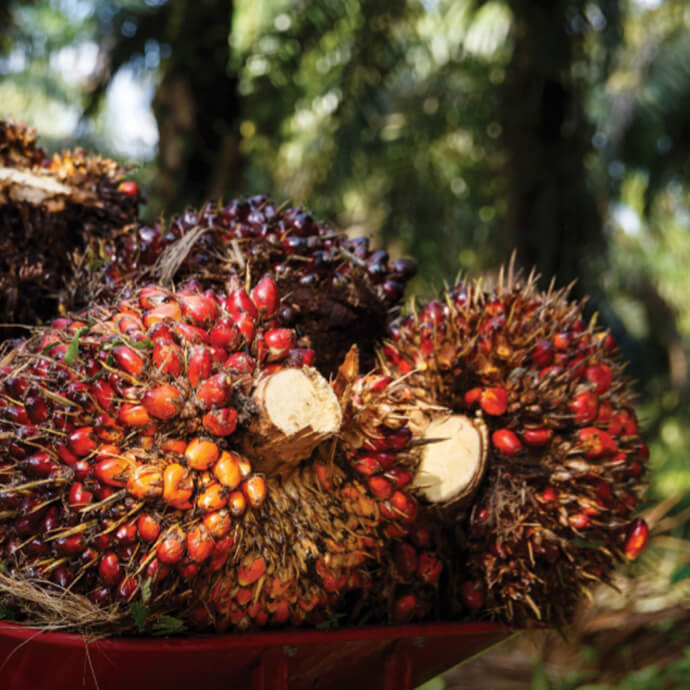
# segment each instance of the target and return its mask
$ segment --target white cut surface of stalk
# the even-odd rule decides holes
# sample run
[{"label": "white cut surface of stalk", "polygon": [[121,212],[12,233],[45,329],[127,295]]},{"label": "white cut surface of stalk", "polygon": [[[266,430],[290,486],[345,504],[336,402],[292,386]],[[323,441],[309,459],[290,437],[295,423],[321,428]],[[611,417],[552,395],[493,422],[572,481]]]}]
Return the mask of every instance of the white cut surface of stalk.
[{"label": "white cut surface of stalk", "polygon": [[424,435],[425,439],[440,439],[424,447],[419,466],[412,486],[419,489],[429,502],[440,503],[462,496],[464,491],[476,483],[479,474],[483,472],[487,448],[487,435],[485,425],[464,415],[451,415],[430,422]]},{"label": "white cut surface of stalk", "polygon": [[314,432],[327,434],[337,432],[342,422],[342,412],[336,396],[326,380],[314,370],[290,368],[278,372],[270,377],[263,392],[265,408],[272,423],[286,435],[290,436],[304,429],[311,428]]}]

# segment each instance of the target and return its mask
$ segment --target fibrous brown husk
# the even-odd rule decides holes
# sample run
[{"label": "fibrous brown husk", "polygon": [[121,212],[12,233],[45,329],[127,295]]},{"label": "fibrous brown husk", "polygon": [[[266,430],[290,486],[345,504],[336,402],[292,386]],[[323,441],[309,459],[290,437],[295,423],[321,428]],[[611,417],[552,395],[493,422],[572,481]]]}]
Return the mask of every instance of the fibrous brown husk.
[{"label": "fibrous brown husk", "polygon": [[48,157],[45,151],[37,146],[35,131],[30,127],[10,121],[0,121],[0,323],[0,338],[24,335],[25,330],[8,328],[7,324],[34,324],[55,316],[61,307],[72,307],[75,299],[66,292],[74,271],[73,254],[82,254],[91,237],[110,235],[114,230],[133,222],[137,215],[138,196],[117,189],[126,170],[114,161],[88,154],[78,149]]}]

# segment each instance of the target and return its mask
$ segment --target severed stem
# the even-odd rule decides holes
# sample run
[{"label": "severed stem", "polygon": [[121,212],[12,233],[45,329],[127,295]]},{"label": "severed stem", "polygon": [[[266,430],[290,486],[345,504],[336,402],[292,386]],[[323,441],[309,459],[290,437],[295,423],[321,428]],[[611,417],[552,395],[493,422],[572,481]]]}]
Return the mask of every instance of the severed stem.
[{"label": "severed stem", "polygon": [[249,425],[248,431],[243,440],[243,451],[250,457],[252,464],[258,471],[270,474],[278,472],[285,473],[310,456],[313,450],[322,440],[339,432],[342,424],[342,412],[335,394],[326,380],[316,369],[307,367],[285,369],[260,380],[253,397],[258,409],[258,416]]}]

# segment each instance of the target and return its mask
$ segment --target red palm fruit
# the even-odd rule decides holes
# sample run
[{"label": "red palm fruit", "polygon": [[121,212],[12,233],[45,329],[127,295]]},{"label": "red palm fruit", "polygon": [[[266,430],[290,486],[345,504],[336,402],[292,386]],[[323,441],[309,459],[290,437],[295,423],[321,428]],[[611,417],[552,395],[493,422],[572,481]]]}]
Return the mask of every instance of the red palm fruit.
[{"label": "red palm fruit", "polygon": [[595,393],[601,395],[609,390],[612,380],[612,372],[611,367],[605,364],[600,364],[587,367],[585,371],[585,378],[595,384]]},{"label": "red palm fruit", "polygon": [[96,433],[99,439],[107,443],[119,443],[124,438],[125,434],[123,427],[119,425],[113,417],[106,413],[102,413],[96,417],[95,422]]},{"label": "red palm fruit", "polygon": [[285,328],[276,328],[266,332],[264,336],[264,341],[267,348],[267,361],[271,362],[283,359],[291,349],[295,347],[296,337],[294,330]]},{"label": "red palm fruit", "polygon": [[571,526],[576,530],[580,530],[585,529],[590,526],[591,522],[590,517],[583,512],[579,512],[568,516],[568,521]]},{"label": "red palm fruit", "polygon": [[230,451],[223,451],[220,457],[213,467],[213,473],[218,481],[226,488],[231,491],[237,488],[240,484],[242,479],[240,471],[240,457],[237,453]]},{"label": "red palm fruit", "polygon": [[241,490],[237,490],[230,493],[228,497],[228,508],[232,517],[239,517],[243,515],[246,509],[247,500]]},{"label": "red palm fruit", "polygon": [[148,335],[151,340],[155,341],[159,340],[163,342],[174,343],[176,342],[176,336],[171,325],[164,322],[158,322],[148,329]]},{"label": "red palm fruit", "polygon": [[478,611],[484,606],[484,591],[481,583],[472,581],[467,581],[462,584],[460,589],[463,602],[471,611]]},{"label": "red palm fruit", "polygon": [[106,608],[111,602],[111,592],[109,587],[100,587],[91,591],[88,595],[88,599],[93,603],[98,606]]},{"label": "red palm fruit", "polygon": [[393,467],[385,473],[385,477],[392,481],[393,485],[398,489],[401,489],[410,484],[413,478],[410,472],[400,467]]},{"label": "red palm fruit", "polygon": [[604,400],[600,403],[596,421],[599,424],[606,424],[610,420],[613,413],[612,403],[608,400]]},{"label": "red palm fruit", "polygon": [[123,194],[128,196],[135,197],[139,197],[140,193],[138,184],[135,181],[127,180],[121,182],[118,186],[118,191]]},{"label": "red palm fruit", "polygon": [[197,508],[202,513],[207,513],[219,510],[227,505],[227,495],[225,490],[220,484],[213,482],[200,494],[197,500]]},{"label": "red palm fruit", "polygon": [[117,555],[113,552],[108,552],[101,559],[98,570],[100,578],[105,585],[112,586],[121,581],[122,576],[122,572]]},{"label": "red palm fruit", "polygon": [[547,486],[543,491],[539,499],[544,503],[549,504],[553,504],[557,503],[559,499],[558,494],[553,487]]},{"label": "red palm fruit", "polygon": [[176,322],[174,326],[175,333],[182,342],[191,345],[208,345],[208,334],[204,329],[182,322]]},{"label": "red palm fruit", "polygon": [[140,375],[145,370],[145,361],[141,355],[134,349],[126,345],[117,345],[111,351],[120,368],[134,376]]},{"label": "red palm fruit", "polygon": [[82,534],[77,534],[67,537],[62,537],[54,540],[55,546],[60,553],[71,556],[80,555],[85,548],[86,544]]},{"label": "red palm fruit", "polygon": [[236,326],[241,335],[247,343],[251,343],[254,339],[256,334],[256,323],[253,317],[245,313],[241,313],[234,317]]},{"label": "red palm fruit", "polygon": [[123,601],[128,602],[132,600],[136,594],[139,588],[137,580],[132,576],[126,576],[117,587],[116,592],[117,597]]},{"label": "red palm fruit", "polygon": [[144,406],[150,416],[165,421],[171,419],[180,413],[184,405],[184,400],[178,389],[171,385],[167,384],[162,384],[146,391],[143,400]]},{"label": "red palm fruit", "polygon": [[237,289],[230,292],[227,298],[223,301],[223,305],[226,311],[235,318],[242,314],[248,314],[254,321],[258,315],[257,308],[247,293],[241,289]]},{"label": "red palm fruit", "polygon": [[578,437],[584,448],[586,457],[590,459],[596,459],[615,454],[617,449],[616,444],[612,437],[605,431],[592,427],[585,427],[579,431]]},{"label": "red palm fruit", "polygon": [[234,598],[238,605],[242,607],[246,606],[252,599],[252,590],[246,587],[240,587],[236,593]]},{"label": "red palm fruit", "polygon": [[80,460],[72,466],[76,478],[82,481],[91,477],[92,473],[92,468],[86,460]]},{"label": "red palm fruit", "polygon": [[152,359],[153,363],[161,372],[169,374],[174,377],[180,376],[184,368],[184,358],[182,348],[172,342],[156,339],[154,345]]},{"label": "red palm fruit", "polygon": [[486,388],[482,389],[479,399],[480,406],[485,413],[496,416],[504,414],[507,409],[507,394],[505,389],[494,387],[492,388]]},{"label": "red palm fruit", "polygon": [[368,483],[369,489],[376,498],[383,500],[390,498],[393,492],[393,488],[390,482],[385,477],[378,475],[369,478]]},{"label": "red palm fruit", "polygon": [[416,573],[418,561],[416,549],[411,545],[405,542],[399,542],[394,544],[393,551],[393,556],[396,568],[403,578],[409,580]]},{"label": "red palm fruit", "polygon": [[233,433],[237,426],[238,414],[234,407],[226,407],[220,409],[212,410],[206,413],[202,419],[202,423],[205,429],[216,436],[227,436]]},{"label": "red palm fruit", "polygon": [[610,484],[602,480],[601,480],[596,483],[594,487],[597,498],[605,505],[609,504],[612,500],[613,496]]},{"label": "red palm fruit", "polygon": [[390,504],[397,515],[397,519],[401,520],[404,524],[410,524],[416,519],[418,511],[418,504],[414,498],[396,489],[390,497]]},{"label": "red palm fruit", "polygon": [[156,540],[160,533],[160,522],[156,517],[149,513],[142,513],[137,520],[137,528],[139,535],[143,541],[151,543]]},{"label": "red palm fruit", "polygon": [[535,346],[532,356],[532,360],[537,367],[541,369],[548,367],[553,363],[554,355],[552,345],[546,340],[540,340]]},{"label": "red palm fruit", "polygon": [[187,509],[192,507],[190,500],[194,490],[194,484],[189,470],[177,463],[172,463],[166,466],[163,475],[164,488],[163,489],[163,500],[173,507],[180,509]]},{"label": "red palm fruit", "polygon": [[122,525],[115,531],[114,538],[116,543],[120,546],[125,546],[135,544],[137,537],[137,530],[136,521],[133,520]]},{"label": "red palm fruit", "polygon": [[70,488],[68,500],[69,505],[73,508],[78,509],[88,505],[93,499],[93,493],[85,489],[84,485],[80,482],[74,482]]},{"label": "red palm fruit", "polygon": [[649,535],[649,527],[643,518],[638,518],[631,523],[625,540],[624,551],[626,557],[631,560],[636,559],[643,551],[647,543]]},{"label": "red palm fruit", "polygon": [[570,347],[572,340],[572,335],[566,331],[555,333],[552,339],[553,345],[555,349],[563,352],[567,351]]},{"label": "red palm fruit", "polygon": [[192,528],[187,534],[187,556],[196,563],[202,563],[210,557],[213,551],[214,543],[213,539],[202,523]]},{"label": "red palm fruit", "polygon": [[227,509],[224,508],[219,510],[207,513],[203,517],[203,523],[211,536],[215,539],[219,539],[226,536],[231,528],[232,522],[230,515]]},{"label": "red palm fruit", "polygon": [[55,445],[55,449],[61,461],[65,464],[71,467],[75,465],[80,459],[63,443],[58,443]]},{"label": "red palm fruit", "polygon": [[512,457],[517,455],[524,449],[518,437],[515,433],[507,429],[500,429],[493,432],[491,438],[493,446],[495,447],[497,451],[509,457]]},{"label": "red palm fruit", "polygon": [[384,470],[373,454],[371,454],[358,458],[352,462],[353,469],[364,476],[371,476],[379,473]]},{"label": "red palm fruit", "polygon": [[124,403],[120,408],[118,415],[118,420],[127,427],[140,426],[145,426],[151,423],[152,419],[149,414],[145,406],[140,404]]},{"label": "red palm fruit", "polygon": [[223,406],[228,404],[232,397],[232,386],[230,377],[225,373],[221,372],[212,376],[201,383],[198,387],[196,393],[196,400],[203,409],[208,409],[214,406]]},{"label": "red palm fruit", "polygon": [[226,350],[232,350],[239,346],[241,339],[241,335],[233,319],[228,317],[224,317],[217,321],[209,333],[209,345]]},{"label": "red palm fruit", "polygon": [[263,557],[254,555],[249,555],[243,559],[237,570],[237,581],[239,585],[245,587],[250,585],[257,581],[266,571],[266,563]]},{"label": "red palm fruit", "polygon": [[167,302],[159,305],[149,310],[144,314],[143,323],[147,329],[158,323],[166,321],[172,321],[176,322],[181,320],[182,316],[182,311],[176,302]]},{"label": "red palm fruit", "polygon": [[267,489],[264,477],[260,475],[253,475],[242,482],[242,490],[249,504],[253,508],[259,508],[265,499]]},{"label": "red palm fruit", "polygon": [[548,428],[539,428],[535,429],[524,429],[521,433],[522,442],[531,447],[539,447],[548,444],[553,436],[553,430]]},{"label": "red palm fruit", "polygon": [[419,561],[417,571],[417,576],[424,582],[428,584],[435,584],[439,581],[443,568],[441,560],[436,556],[427,552],[422,552],[419,557]]},{"label": "red palm fruit", "polygon": [[208,347],[196,347],[192,349],[188,364],[187,373],[191,385],[195,387],[200,383],[210,377],[212,372],[212,354]]},{"label": "red palm fruit", "polygon": [[215,301],[204,295],[180,295],[178,298],[183,314],[193,325],[206,328],[216,321],[219,312],[218,307]]},{"label": "red palm fruit", "polygon": [[617,436],[621,435],[628,436],[632,436],[638,433],[637,421],[634,414],[632,411],[624,410],[613,415],[609,423],[608,431],[612,435]]},{"label": "red palm fruit", "polygon": [[223,366],[226,368],[235,371],[241,374],[248,374],[252,372],[256,365],[256,360],[246,353],[239,352],[231,354]]},{"label": "red palm fruit", "polygon": [[598,398],[592,391],[586,391],[576,395],[570,405],[570,409],[575,416],[576,423],[581,424],[588,424],[592,422],[596,419],[598,411]]},{"label": "red palm fruit", "polygon": [[173,565],[180,562],[185,553],[186,547],[186,541],[184,533],[179,527],[174,527],[168,532],[158,544],[156,548],[156,556],[160,562],[165,565]]},{"label": "red palm fruit", "polygon": [[146,578],[155,581],[159,582],[166,578],[170,572],[170,566],[162,564],[157,557],[153,557],[149,562],[145,570]]},{"label": "red palm fruit", "polygon": [[68,435],[68,444],[71,451],[76,455],[80,457],[86,456],[93,452],[98,446],[93,434],[93,427],[88,426],[77,428]]},{"label": "red palm fruit", "polygon": [[269,276],[264,276],[251,291],[251,298],[261,316],[268,317],[273,316],[276,312],[280,303],[280,298],[277,286],[274,280]]},{"label": "red palm fruit", "polygon": [[179,455],[183,455],[187,447],[187,442],[181,439],[177,439],[167,438],[161,445],[161,449],[164,451],[178,454]]},{"label": "red palm fruit", "polygon": [[188,443],[184,456],[188,465],[193,469],[201,471],[205,471],[215,464],[219,457],[220,453],[218,446],[212,441],[198,437]]},{"label": "red palm fruit", "polygon": [[407,594],[400,597],[394,602],[392,614],[392,622],[400,624],[407,623],[413,620],[417,607],[417,602],[416,597],[412,594]]},{"label": "red palm fruit", "polygon": [[158,465],[149,464],[136,467],[129,477],[127,481],[126,487],[130,495],[140,500],[152,500],[163,495],[163,473]]},{"label": "red palm fruit", "polygon": [[26,412],[29,419],[32,424],[40,424],[46,421],[49,415],[48,407],[45,401],[41,398],[37,396],[28,396],[24,403]]},{"label": "red palm fruit", "polygon": [[52,456],[45,452],[41,452],[35,453],[28,457],[21,463],[21,467],[26,474],[32,477],[39,478],[45,478],[50,477],[53,473],[59,469],[59,465]]}]

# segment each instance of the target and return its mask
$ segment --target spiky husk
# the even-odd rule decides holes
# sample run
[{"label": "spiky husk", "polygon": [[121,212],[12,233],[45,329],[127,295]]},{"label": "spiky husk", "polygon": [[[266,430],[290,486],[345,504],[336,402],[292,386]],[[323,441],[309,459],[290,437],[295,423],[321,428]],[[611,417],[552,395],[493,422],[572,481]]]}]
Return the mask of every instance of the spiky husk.
[{"label": "spiky husk", "polygon": [[[70,285],[74,268],[72,264],[75,251],[81,255],[92,237],[111,235],[115,230],[133,222],[137,213],[138,197],[129,187],[119,188],[125,169],[111,160],[88,154],[79,149],[48,157],[43,149],[38,148],[34,129],[11,121],[0,121],[0,322],[4,324],[34,324],[56,316],[60,307],[72,307],[77,302],[78,286]],[[1,326],[0,338],[25,335],[25,331]]]},{"label": "spiky husk", "polygon": [[[114,306],[94,308],[76,318],[60,318],[18,347],[8,350],[0,362],[0,542],[3,569],[16,589],[0,584],[0,589],[23,598],[23,606],[48,616],[52,597],[61,598],[64,589],[110,611],[112,622],[133,602],[144,602],[153,615],[171,612],[187,615],[197,600],[201,580],[215,573],[241,572],[239,545],[251,542],[250,513],[260,509],[266,498],[266,478],[253,472],[250,460],[234,450],[251,431],[258,414],[254,393],[263,379],[287,367],[303,367],[310,354],[294,346],[294,332],[273,327],[278,301],[263,297],[277,294],[274,283],[263,281],[261,293],[200,294],[190,287],[174,293],[156,286],[141,288]],[[92,607],[72,607],[80,625]],[[57,601],[56,618],[69,615]],[[125,621],[112,634],[132,623]]]},{"label": "spiky husk", "polygon": [[[142,276],[165,283],[193,275],[205,288],[226,289],[229,275],[273,276],[286,300],[279,316],[282,325],[296,328],[303,344],[316,352],[316,365],[322,373],[334,372],[353,343],[358,344],[367,368],[373,365],[375,342],[384,336],[386,319],[401,301],[406,282],[416,273],[413,262],[403,259],[390,262],[386,251],[370,251],[368,238],[349,239],[327,224],[315,221],[307,210],[286,205],[278,206],[265,197],[259,196],[244,200],[234,200],[226,205],[208,203],[198,212],[191,210],[151,226],[141,225],[108,240],[93,244],[74,280],[82,288],[87,283],[92,294],[102,295],[104,290],[117,290],[124,281],[140,280]],[[100,264],[100,268],[92,272],[93,264]]]},{"label": "spiky husk", "polygon": [[532,620],[558,624],[568,620],[578,599],[599,581],[607,582],[615,563],[638,554],[647,538],[644,523],[630,520],[642,490],[641,477],[648,454],[632,408],[634,397],[611,336],[592,322],[583,323],[582,305],[569,302],[567,290],[539,292],[532,277],[524,282],[510,275],[493,290],[483,290],[480,282],[460,284],[392,326],[391,339],[381,350],[382,369],[392,376],[405,376],[416,397],[469,415],[479,412],[489,427],[491,440],[486,473],[471,506],[439,513],[459,525],[459,560],[467,565],[458,575],[454,588],[474,616],[520,624]]}]

